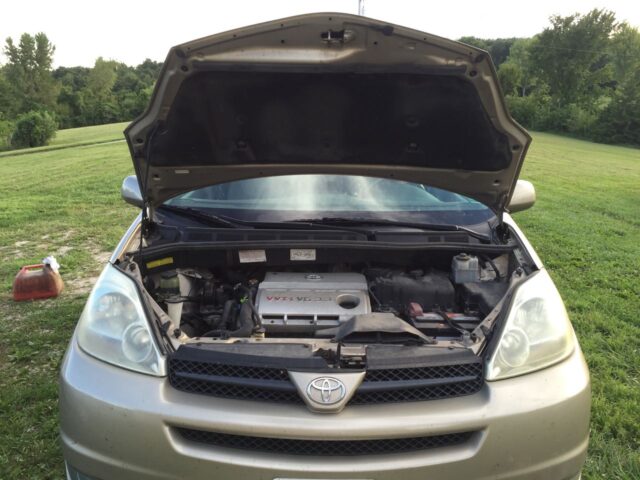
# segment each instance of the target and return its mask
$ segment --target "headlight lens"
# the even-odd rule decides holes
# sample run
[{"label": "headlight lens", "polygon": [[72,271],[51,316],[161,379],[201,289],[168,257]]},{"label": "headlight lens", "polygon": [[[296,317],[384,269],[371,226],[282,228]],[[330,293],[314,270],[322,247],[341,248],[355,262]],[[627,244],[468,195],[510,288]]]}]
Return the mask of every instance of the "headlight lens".
[{"label": "headlight lens", "polygon": [[547,367],[568,357],[575,347],[575,337],[562,300],[554,284],[546,271],[542,270],[520,285],[516,292],[497,346],[487,362],[487,380],[497,380],[524,374]]},{"label": "headlight lens", "polygon": [[109,263],[99,278],[88,300],[77,327],[77,336],[80,347],[89,354],[106,362],[128,369],[148,374],[160,376],[164,376],[164,361],[155,343],[135,282]]}]

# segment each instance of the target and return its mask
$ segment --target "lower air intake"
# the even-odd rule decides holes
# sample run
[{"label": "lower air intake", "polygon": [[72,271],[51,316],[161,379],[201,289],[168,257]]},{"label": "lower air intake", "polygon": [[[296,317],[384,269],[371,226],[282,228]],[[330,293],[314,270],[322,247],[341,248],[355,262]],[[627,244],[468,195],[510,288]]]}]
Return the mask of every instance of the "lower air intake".
[{"label": "lower air intake", "polygon": [[474,432],[467,432],[421,437],[360,440],[307,440],[245,436],[182,428],[176,428],[177,432],[185,439],[189,441],[220,447],[257,452],[288,455],[319,456],[356,456],[405,453],[435,448],[462,444],[471,438]]}]

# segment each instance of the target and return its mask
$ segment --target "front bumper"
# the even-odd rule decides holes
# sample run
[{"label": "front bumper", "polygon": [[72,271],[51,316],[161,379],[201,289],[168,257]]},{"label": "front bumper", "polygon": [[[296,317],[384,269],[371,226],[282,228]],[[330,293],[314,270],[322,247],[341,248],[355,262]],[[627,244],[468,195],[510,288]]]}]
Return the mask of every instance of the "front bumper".
[{"label": "front bumper", "polygon": [[[424,402],[347,407],[342,413],[334,415],[315,414],[298,405],[282,405],[223,399],[185,393],[173,389],[166,379],[137,374],[101,362],[80,351],[74,337],[63,363],[60,386],[61,433],[65,461],[88,477],[102,480],[213,479],[370,479],[374,480],[475,479],[533,479],[560,480],[577,478],[584,462],[588,443],[590,392],[588,369],[578,348],[567,361],[536,373],[486,384],[482,391],[472,396]],[[218,448],[186,441],[175,433],[174,426],[247,436],[329,440],[350,440],[437,435],[465,431],[478,432],[464,444],[417,452],[389,455],[342,457],[287,456]]]}]

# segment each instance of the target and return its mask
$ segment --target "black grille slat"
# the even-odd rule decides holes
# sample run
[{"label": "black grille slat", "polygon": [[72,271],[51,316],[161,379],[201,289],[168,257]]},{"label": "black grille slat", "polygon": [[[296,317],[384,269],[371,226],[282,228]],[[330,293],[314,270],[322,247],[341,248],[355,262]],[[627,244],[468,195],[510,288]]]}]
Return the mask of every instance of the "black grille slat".
[{"label": "black grille slat", "polygon": [[262,367],[231,365],[225,365],[194,361],[181,360],[173,358],[171,360],[171,370],[176,371],[204,374],[208,375],[258,379],[265,380],[276,380],[289,381],[288,373],[283,369],[267,368]]},{"label": "black grille slat", "polygon": [[[368,370],[361,388],[354,395],[349,403],[355,405],[385,403],[394,403],[442,399],[470,395],[479,391],[482,387],[484,380],[483,364],[479,362],[461,364],[412,368],[401,368]],[[412,382],[423,380],[443,380],[431,385],[417,385]],[[385,384],[392,383],[398,385],[405,382],[405,386],[392,389],[387,388]]]},{"label": "black grille slat", "polygon": [[[484,383],[483,362],[479,361],[455,364],[410,368],[368,369],[363,382],[348,404],[356,405],[424,401],[457,397],[474,394],[480,390]],[[285,369],[251,366],[229,365],[171,358],[169,362],[169,380],[172,386],[179,390],[225,398],[296,404],[304,403],[298,394]]]},{"label": "black grille slat", "polygon": [[461,383],[440,385],[433,387],[408,388],[392,390],[366,391],[357,391],[351,399],[349,403],[354,405],[386,403],[394,403],[433,400],[458,397],[469,395],[477,392],[482,388],[483,382],[482,378],[472,381]]},{"label": "black grille slat", "polygon": [[446,385],[454,383],[461,383],[475,380],[475,376],[469,376],[465,377],[443,378],[432,378],[405,380],[395,380],[380,382],[376,382],[366,381],[362,383],[358,390],[362,392],[379,391],[384,391],[402,389],[428,388]]},{"label": "black grille slat", "polygon": [[442,378],[448,378],[476,376],[482,373],[482,363],[475,363],[461,364],[415,368],[404,368],[384,369],[368,370],[365,378],[365,382],[396,381],[421,379]]},{"label": "black grille slat", "polygon": [[466,432],[422,437],[361,440],[308,440],[262,437],[236,435],[183,428],[175,429],[185,440],[219,447],[275,454],[312,456],[355,456],[405,453],[435,448],[462,444],[471,438],[474,432]]},{"label": "black grille slat", "polygon": [[[180,360],[171,358],[169,365],[169,379],[172,386],[179,390],[225,398],[247,400],[255,400],[280,403],[303,403],[285,370],[259,367],[248,367],[232,365],[223,365],[201,362]],[[266,388],[262,382],[269,382],[273,384],[279,384],[281,388]],[[241,384],[242,380],[246,380],[246,384]]]},{"label": "black grille slat", "polygon": [[242,378],[225,376],[206,375],[200,374],[178,372],[173,375],[183,381],[198,381],[208,383],[217,384],[234,385],[244,387],[262,388],[270,390],[287,391],[296,391],[295,387],[290,382],[286,381]]}]

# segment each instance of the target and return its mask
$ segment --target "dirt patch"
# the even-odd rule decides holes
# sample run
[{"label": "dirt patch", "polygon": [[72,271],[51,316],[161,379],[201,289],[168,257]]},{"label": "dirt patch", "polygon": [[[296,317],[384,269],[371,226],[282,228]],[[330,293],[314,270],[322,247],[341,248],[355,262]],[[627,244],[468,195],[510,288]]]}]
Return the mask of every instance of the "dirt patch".
[{"label": "dirt patch", "polygon": [[99,264],[102,265],[106,264],[110,258],[112,253],[110,252],[101,252],[96,254],[95,253],[94,257]]},{"label": "dirt patch", "polygon": [[25,247],[31,242],[27,241],[19,241],[11,245],[11,244],[0,247],[0,260],[4,262],[8,260],[26,258],[25,252],[29,252],[29,247]]},{"label": "dirt patch", "polygon": [[62,257],[63,256],[72,250],[73,250],[74,247],[68,246],[63,246],[59,248],[58,248],[55,255],[56,256]]},{"label": "dirt patch", "polygon": [[99,276],[93,276],[89,277],[79,277],[68,279],[65,283],[65,288],[68,293],[75,295],[79,295],[88,293],[91,289],[97,280]]},{"label": "dirt patch", "polygon": [[42,256],[51,255],[58,257],[64,256],[76,247],[69,246],[70,241],[76,234],[76,230],[71,229],[58,234],[47,234],[42,236],[37,242],[33,240],[22,240],[14,242],[13,245],[0,246],[0,260],[5,261],[8,259],[34,258],[39,251]]},{"label": "dirt patch", "polygon": [[[64,232],[57,232],[45,235],[35,241],[25,240],[19,241],[5,247],[0,247],[0,257],[15,259],[34,257],[36,252],[48,252],[47,255],[54,255],[62,265],[61,273],[65,286],[63,295],[83,295],[88,293],[96,282],[99,274],[111,256],[111,252],[103,251],[101,247],[91,242],[80,244],[70,245],[77,233],[73,228]],[[64,257],[71,252],[86,252],[91,259],[84,265],[73,268],[69,271],[65,269]]]},{"label": "dirt patch", "polygon": [[57,238],[56,240],[61,240],[65,241],[70,239],[71,238],[75,235],[75,230],[71,229],[70,229]]},{"label": "dirt patch", "polygon": [[69,294],[78,295],[87,294],[91,289],[97,280],[100,272],[111,256],[111,252],[101,251],[96,245],[89,245],[87,249],[91,255],[92,260],[90,265],[81,271],[76,273],[73,278],[64,277],[65,285],[65,289]]},{"label": "dirt patch", "polygon": [[25,255],[23,251],[19,250],[15,250],[8,252],[5,256],[8,260],[9,258],[13,259],[18,259],[25,258]]}]

